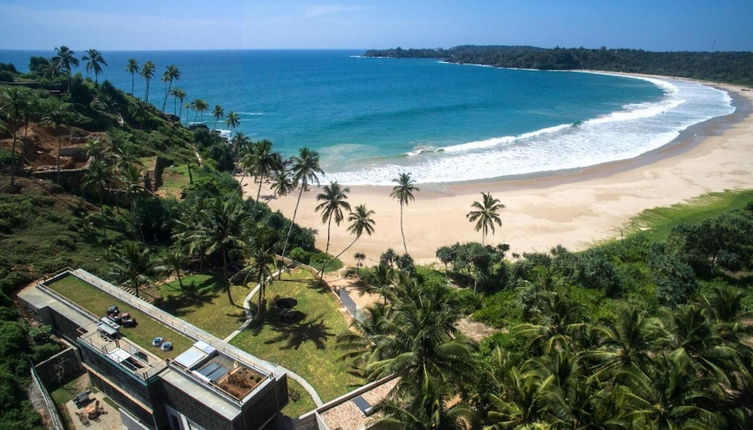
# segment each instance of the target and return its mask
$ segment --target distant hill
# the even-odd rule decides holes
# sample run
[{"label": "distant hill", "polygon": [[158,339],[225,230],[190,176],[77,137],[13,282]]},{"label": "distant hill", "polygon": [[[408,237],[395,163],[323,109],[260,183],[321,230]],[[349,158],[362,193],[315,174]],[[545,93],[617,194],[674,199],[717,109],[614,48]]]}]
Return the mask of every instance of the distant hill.
[{"label": "distant hill", "polygon": [[480,64],[498,67],[549,70],[570,70],[583,69],[674,76],[753,86],[753,52],[692,52],[688,51],[668,52],[656,52],[628,49],[612,49],[558,48],[550,49],[527,46],[479,46],[465,45],[446,49],[405,49],[367,50],[364,55],[370,57],[415,58],[435,58],[454,63],[467,64]]}]

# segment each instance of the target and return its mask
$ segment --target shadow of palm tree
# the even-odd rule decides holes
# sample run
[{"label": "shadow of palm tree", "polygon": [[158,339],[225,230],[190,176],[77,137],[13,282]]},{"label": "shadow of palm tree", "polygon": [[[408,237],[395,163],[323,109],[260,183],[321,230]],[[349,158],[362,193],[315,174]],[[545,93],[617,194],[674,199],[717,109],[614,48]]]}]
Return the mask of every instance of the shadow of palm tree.
[{"label": "shadow of palm tree", "polygon": [[330,329],[324,322],[322,313],[316,317],[306,319],[305,314],[297,311],[291,311],[284,317],[276,316],[267,322],[272,325],[272,330],[278,333],[278,335],[264,343],[271,344],[285,342],[287,343],[279,349],[299,349],[301,345],[307,342],[313,342],[317,349],[324,349],[326,340],[334,336]]}]

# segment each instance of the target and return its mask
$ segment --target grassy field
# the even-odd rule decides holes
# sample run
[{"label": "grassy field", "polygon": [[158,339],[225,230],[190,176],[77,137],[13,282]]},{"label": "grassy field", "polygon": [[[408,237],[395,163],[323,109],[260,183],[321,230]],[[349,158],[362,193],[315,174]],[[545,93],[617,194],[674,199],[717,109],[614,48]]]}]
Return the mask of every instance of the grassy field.
[{"label": "grassy field", "polygon": [[[254,325],[234,338],[231,343],[257,356],[279,364],[299,374],[314,386],[323,400],[327,401],[345,393],[362,384],[363,380],[350,374],[347,363],[339,358],[343,353],[335,346],[335,336],[348,329],[348,323],[338,307],[338,302],[329,289],[320,287],[313,275],[306,270],[298,270],[289,275],[285,275],[281,281],[276,281],[268,288],[267,299],[272,308],[267,312],[262,323]],[[294,297],[299,303],[287,317],[280,317],[273,305],[276,298]]]},{"label": "grassy field", "polygon": [[706,219],[721,215],[725,211],[742,208],[753,202],[753,190],[745,190],[743,191],[729,191],[705,194],[685,202],[666,207],[660,207],[646,210],[631,220],[625,227],[625,231],[629,234],[641,233],[654,241],[665,240],[671,231],[676,225],[684,223],[695,224],[700,223]]},{"label": "grassy field", "polygon": [[171,166],[164,169],[162,178],[163,182],[159,190],[159,195],[168,196],[179,197],[184,187],[189,184],[189,178],[187,165],[178,165],[176,166]]},{"label": "grassy field", "polygon": [[[287,377],[288,387],[289,403],[282,409],[282,413],[292,418],[296,418],[303,414],[312,410],[316,407],[316,405],[311,397],[305,389],[301,385],[291,378]],[[294,400],[293,397],[297,397],[297,400]]]},{"label": "grassy field", "polygon": [[[154,303],[162,309],[222,339],[236,329],[243,323],[245,316],[244,310],[231,305],[228,300],[226,292],[221,288],[221,280],[212,275],[196,274],[182,278],[183,288],[182,290],[177,280],[162,286],[160,290],[161,298]],[[240,286],[231,286],[231,294],[236,304],[242,306],[245,297],[251,289]],[[250,286],[256,285],[252,282]]]},{"label": "grassy field", "polygon": [[[80,306],[96,315],[104,315],[108,306],[117,305],[121,312],[128,312],[137,319],[136,327],[121,327],[120,331],[126,338],[139,345],[149,352],[163,358],[174,358],[192,345],[193,341],[119,300],[91,285],[73,276],[66,276],[48,285],[48,287],[76,303]],[[165,352],[151,345],[151,341],[155,336],[160,336],[173,343],[173,350]]]}]

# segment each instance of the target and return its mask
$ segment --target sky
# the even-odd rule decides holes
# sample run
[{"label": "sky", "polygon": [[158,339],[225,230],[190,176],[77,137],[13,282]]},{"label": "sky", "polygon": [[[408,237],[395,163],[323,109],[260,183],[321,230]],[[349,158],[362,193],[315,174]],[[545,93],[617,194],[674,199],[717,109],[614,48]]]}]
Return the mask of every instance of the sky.
[{"label": "sky", "polygon": [[465,44],[529,45],[547,47],[633,48],[659,51],[676,50],[753,50],[753,0],[392,0],[230,0],[226,1],[200,0],[0,0],[0,49],[51,49],[62,44],[77,50],[92,48],[103,50],[242,49],[337,49],[450,47]]}]

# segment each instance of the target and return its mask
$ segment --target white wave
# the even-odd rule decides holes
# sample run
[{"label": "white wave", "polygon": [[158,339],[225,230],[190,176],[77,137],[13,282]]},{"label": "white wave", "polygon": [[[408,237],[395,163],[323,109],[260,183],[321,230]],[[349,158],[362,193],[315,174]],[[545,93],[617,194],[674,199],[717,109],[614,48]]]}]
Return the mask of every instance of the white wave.
[{"label": "white wave", "polygon": [[215,130],[219,131],[221,137],[226,137],[226,138],[230,137],[230,136],[232,132],[231,130],[221,129],[217,129]]},{"label": "white wave", "polygon": [[254,116],[258,116],[265,115],[265,113],[263,112],[254,112],[238,111],[240,112],[235,112],[240,115]]},{"label": "white wave", "polygon": [[667,144],[679,136],[681,131],[694,124],[734,112],[729,93],[691,81],[637,77],[652,82],[664,91],[665,97],[657,102],[625,105],[622,110],[575,124],[563,124],[515,136],[506,136],[448,146],[444,148],[418,147],[406,157],[386,164],[378,161],[345,171],[332,172],[327,176],[344,184],[355,185],[388,185],[400,172],[409,171],[419,183],[432,183],[466,181],[577,168],[608,162],[633,158]]}]

